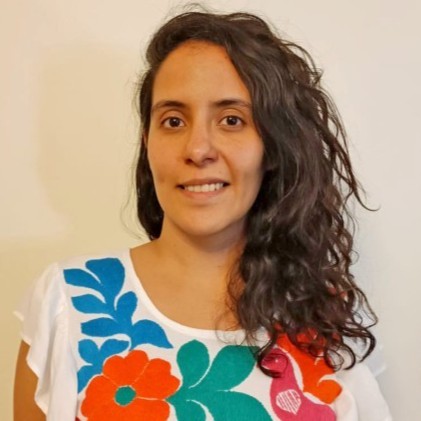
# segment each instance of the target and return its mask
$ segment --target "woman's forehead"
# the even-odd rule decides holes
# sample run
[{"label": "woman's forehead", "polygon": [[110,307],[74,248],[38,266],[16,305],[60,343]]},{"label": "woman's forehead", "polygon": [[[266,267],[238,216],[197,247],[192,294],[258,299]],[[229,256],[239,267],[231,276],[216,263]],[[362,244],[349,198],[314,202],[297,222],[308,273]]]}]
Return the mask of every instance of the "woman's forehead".
[{"label": "woman's forehead", "polygon": [[251,102],[249,91],[242,80],[226,51],[222,46],[203,41],[190,41],[180,45],[168,55],[161,65],[156,75],[153,88],[153,105],[160,101],[167,100],[180,100],[184,98],[184,102],[195,101],[202,99],[210,100],[216,102],[226,98],[234,98],[249,103]]}]

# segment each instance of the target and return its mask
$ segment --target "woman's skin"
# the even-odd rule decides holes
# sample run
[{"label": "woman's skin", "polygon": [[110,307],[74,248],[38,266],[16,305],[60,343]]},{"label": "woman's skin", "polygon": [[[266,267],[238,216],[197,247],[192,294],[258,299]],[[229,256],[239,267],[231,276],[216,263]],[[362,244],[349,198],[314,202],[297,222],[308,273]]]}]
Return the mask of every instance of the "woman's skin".
[{"label": "woman's skin", "polygon": [[[259,191],[263,173],[262,166],[264,147],[253,120],[250,94],[223,48],[203,41],[189,41],[174,50],[162,64],[156,76],[153,90],[151,124],[145,141],[157,196],[164,213],[163,229],[159,239],[133,250],[132,257],[139,278],[152,301],[161,312],[174,321],[197,328],[215,329],[215,318],[222,317],[226,310],[225,302],[226,288],[229,272],[243,245],[245,218]],[[223,187],[216,191],[194,192],[193,186],[218,184],[220,188],[223,182]],[[230,328],[235,322],[232,315],[224,315],[218,328]]]},{"label": "woman's skin", "polygon": [[34,398],[37,382],[37,378],[33,371],[29,367],[26,361],[27,355],[29,351],[29,345],[22,341],[19,350],[15,376],[14,393],[14,421],[45,421],[46,417],[39,407],[36,404]]},{"label": "woman's skin", "polygon": [[[184,325],[204,329],[214,329],[216,321],[218,330],[238,328],[236,319],[226,306],[226,288],[230,269],[241,251],[244,240],[245,219],[259,191],[263,175],[263,143],[257,131],[253,120],[250,95],[223,48],[206,42],[192,41],[183,44],[171,53],[162,64],[157,74],[153,89],[151,124],[149,132],[143,140],[147,147],[149,161],[158,198],[164,213],[163,227],[160,238],[131,250],[133,264],[145,290],[156,307],[169,318]],[[46,418],[33,402],[37,378],[26,364],[28,346],[23,342],[18,359],[15,387],[15,421],[38,421]],[[205,185],[204,191],[194,191]]]},{"label": "woman's skin", "polygon": [[[164,213],[164,226],[159,241],[166,244],[181,237],[186,238],[199,249],[226,251],[234,246],[243,238],[244,221],[259,191],[263,174],[262,163],[264,147],[253,120],[250,95],[225,51],[222,47],[205,42],[189,41],[174,50],[162,64],[156,76],[153,88],[151,122],[145,141],[157,196]],[[224,187],[214,192],[192,192],[186,189],[192,186],[224,182]]]}]

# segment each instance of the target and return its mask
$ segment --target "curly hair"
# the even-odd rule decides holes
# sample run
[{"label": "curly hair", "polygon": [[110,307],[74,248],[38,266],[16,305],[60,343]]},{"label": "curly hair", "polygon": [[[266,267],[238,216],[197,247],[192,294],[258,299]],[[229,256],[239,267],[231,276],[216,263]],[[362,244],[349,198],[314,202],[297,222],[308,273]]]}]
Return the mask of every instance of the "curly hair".
[{"label": "curly hair", "polygon": [[[332,369],[342,368],[347,360],[347,368],[369,355],[375,346],[375,338],[368,328],[378,321],[363,292],[356,284],[350,271],[353,253],[353,219],[347,203],[352,196],[366,209],[362,197],[362,189],[354,174],[349,156],[344,129],[335,106],[320,84],[321,74],[304,48],[282,38],[260,17],[247,13],[218,14],[201,11],[189,11],[172,18],[157,31],[150,41],[146,54],[148,67],[139,84],[139,104],[142,136],[149,132],[153,83],[158,70],[168,54],[184,42],[191,40],[207,41],[223,47],[249,91],[252,99],[253,118],[264,144],[264,164],[265,172],[259,193],[247,217],[245,247],[230,274],[227,295],[232,309],[249,340],[260,327],[266,329],[270,340],[255,353],[260,370],[271,376],[280,375],[264,367],[264,360],[274,348],[280,335],[286,335],[293,344],[310,355],[323,358]],[[162,229],[163,213],[157,199],[145,147],[141,147],[136,173],[138,217],[150,239],[159,238]],[[357,355],[353,345],[358,342],[364,346],[362,355]],[[363,312],[367,315],[371,325],[363,323]]]}]

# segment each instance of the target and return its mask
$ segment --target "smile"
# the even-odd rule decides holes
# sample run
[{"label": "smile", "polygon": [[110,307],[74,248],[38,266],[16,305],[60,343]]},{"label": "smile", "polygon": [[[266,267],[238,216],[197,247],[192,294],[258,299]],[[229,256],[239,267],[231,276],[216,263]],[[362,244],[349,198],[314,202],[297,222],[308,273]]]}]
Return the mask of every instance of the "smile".
[{"label": "smile", "polygon": [[184,189],[188,191],[197,193],[202,192],[212,192],[217,191],[223,188],[224,187],[224,183],[220,182],[222,183],[216,183],[197,185],[188,185],[182,186],[183,188]]}]

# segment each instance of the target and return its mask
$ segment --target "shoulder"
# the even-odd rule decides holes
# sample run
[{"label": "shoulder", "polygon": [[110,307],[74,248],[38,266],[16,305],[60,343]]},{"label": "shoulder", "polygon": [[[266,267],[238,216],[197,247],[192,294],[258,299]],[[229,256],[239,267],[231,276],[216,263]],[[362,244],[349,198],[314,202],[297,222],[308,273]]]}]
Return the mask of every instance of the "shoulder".
[{"label": "shoulder", "polygon": [[25,320],[26,331],[34,328],[33,324],[41,319],[53,321],[61,314],[65,312],[71,293],[68,287],[77,286],[97,290],[101,287],[110,284],[118,284],[125,276],[125,272],[131,269],[129,250],[120,250],[106,253],[76,256],[50,264],[45,269],[27,288],[14,313],[21,321]]},{"label": "shoulder", "polygon": [[104,253],[94,254],[90,254],[75,256],[55,262],[49,265],[39,277],[34,281],[32,289],[39,289],[44,290],[50,288],[58,290],[64,288],[65,285],[83,286],[92,287],[101,282],[101,277],[114,278],[120,275],[124,277],[126,272],[132,270],[129,249],[123,249]]},{"label": "shoulder", "polygon": [[[351,412],[358,412],[358,421],[391,421],[392,419],[387,403],[382,393],[377,380],[371,371],[365,363],[359,363],[350,369],[341,370],[335,373],[337,378],[343,387],[343,391],[336,405],[339,413],[347,414]],[[349,418],[343,417],[345,421]]]},{"label": "shoulder", "polygon": [[106,252],[79,255],[70,257],[59,261],[52,264],[51,266],[55,266],[59,270],[63,271],[69,269],[76,268],[81,269],[85,269],[91,265],[101,264],[101,262],[120,261],[121,265],[125,267],[129,266],[130,260],[130,249],[121,249],[119,250],[114,250]]},{"label": "shoulder", "polygon": [[128,274],[131,277],[133,273],[133,267],[131,261],[129,249],[117,251],[92,255],[85,255],[71,258],[57,263],[56,267],[62,280],[67,295],[73,296],[76,291],[75,288],[82,293],[90,292],[102,295],[106,298],[109,294],[116,295],[121,289]]}]

